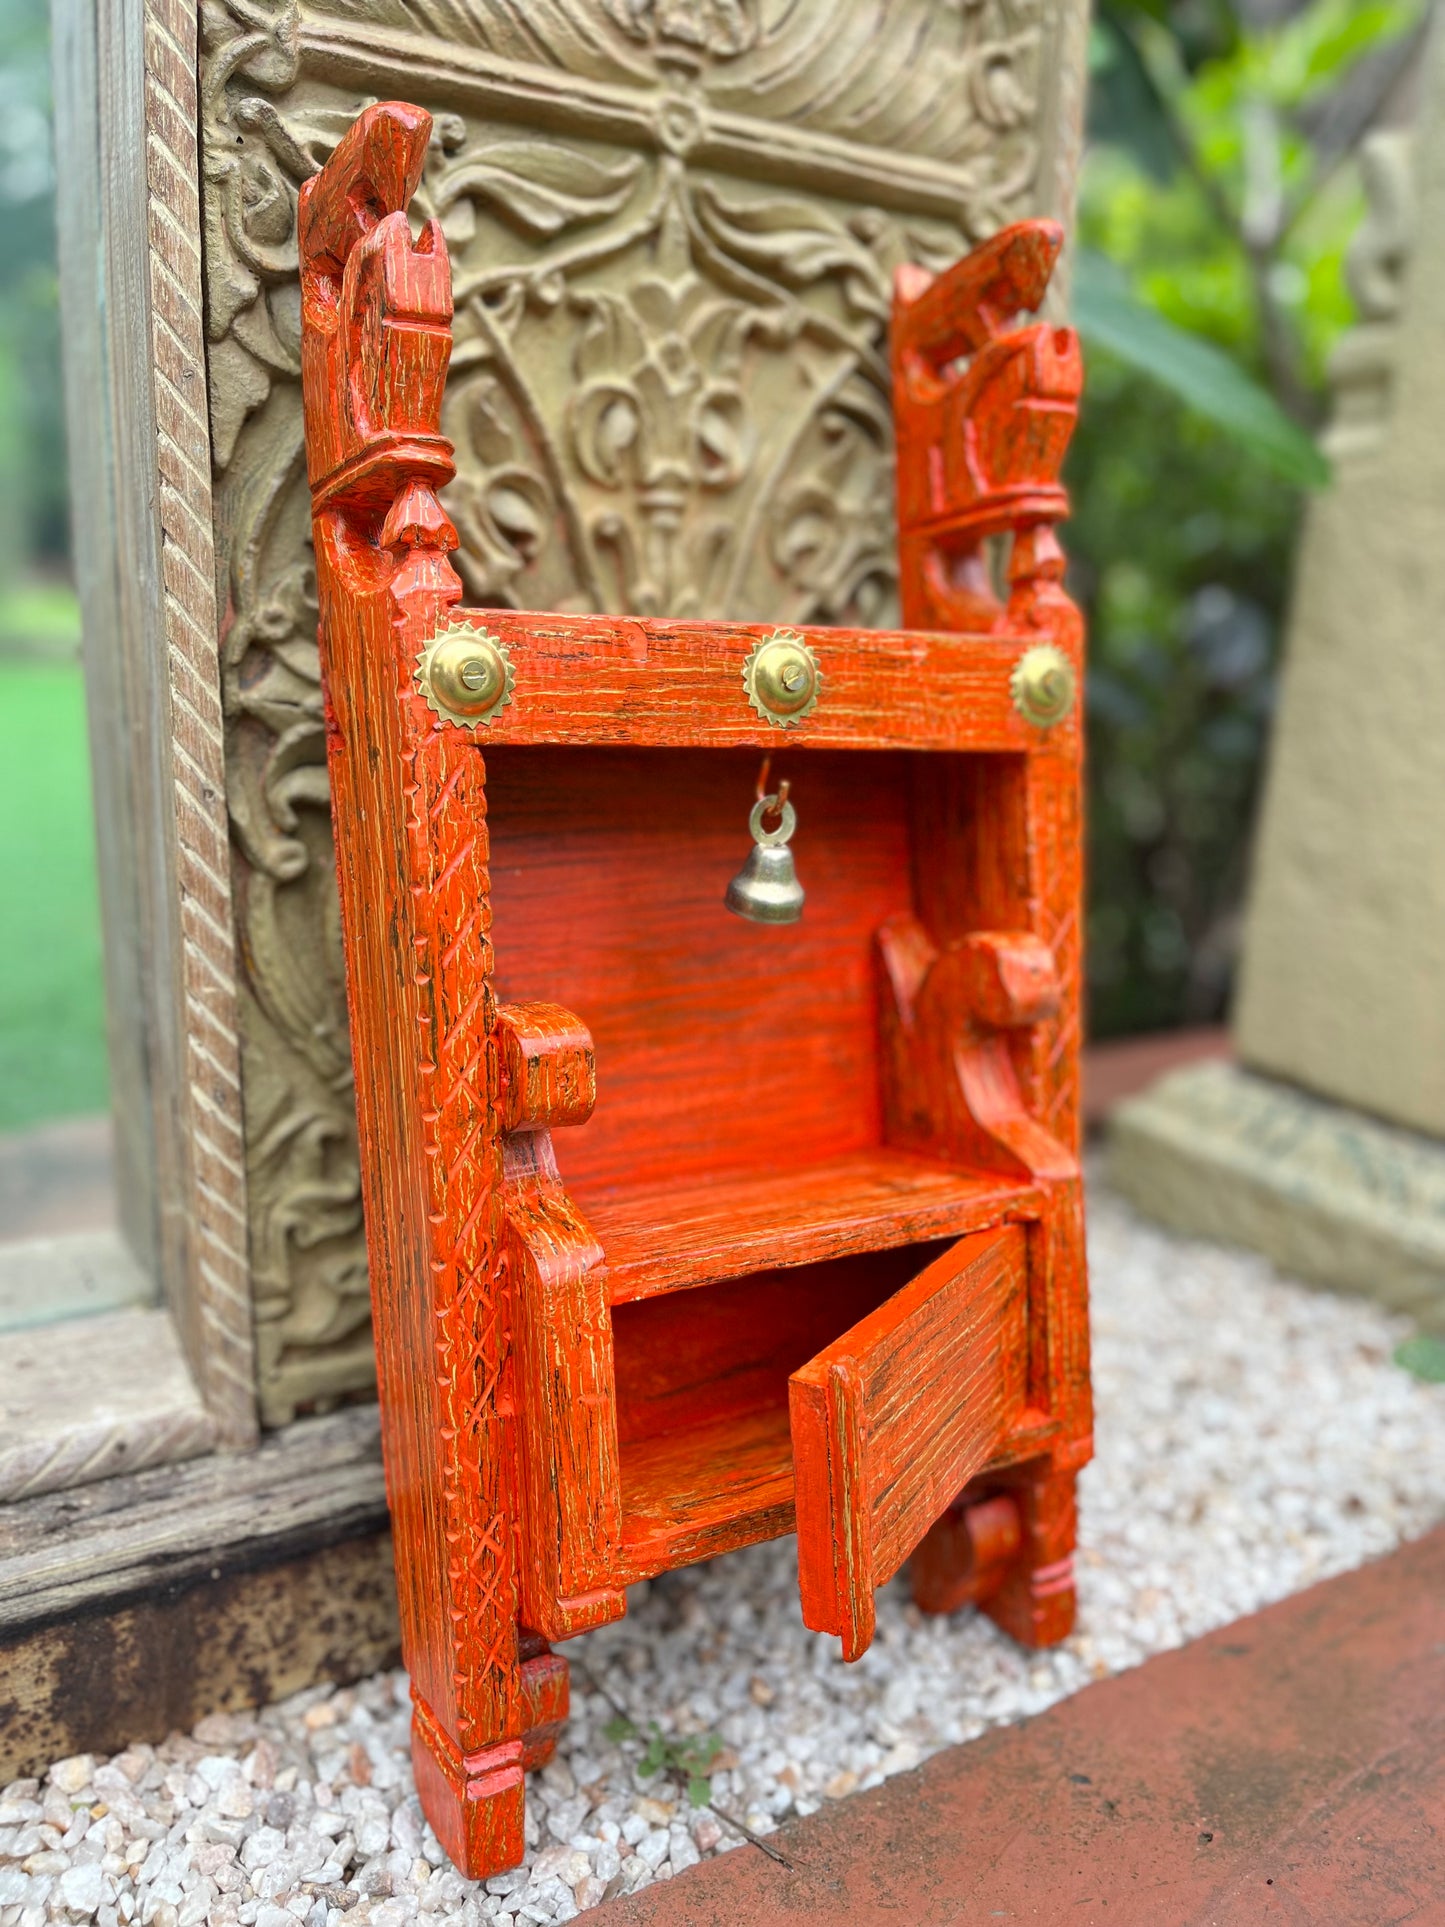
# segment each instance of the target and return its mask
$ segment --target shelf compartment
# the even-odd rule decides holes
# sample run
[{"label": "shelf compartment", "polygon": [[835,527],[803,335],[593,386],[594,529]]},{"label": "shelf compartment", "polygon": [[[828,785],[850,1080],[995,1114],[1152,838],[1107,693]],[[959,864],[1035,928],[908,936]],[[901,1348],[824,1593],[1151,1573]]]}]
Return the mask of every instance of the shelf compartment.
[{"label": "shelf compartment", "polygon": [[946,1248],[933,1241],[805,1265],[782,1278],[775,1268],[720,1282],[687,1298],[663,1293],[612,1308],[622,1522],[620,1573],[624,1583],[793,1530],[794,1511],[788,1379],[812,1357],[889,1300]]},{"label": "shelf compartment", "polygon": [[720,1178],[709,1183],[588,1196],[580,1187],[576,1198],[606,1253],[611,1303],[617,1305],[749,1273],[963,1235],[1036,1215],[1041,1201],[1037,1188],[995,1176],[967,1173],[900,1151],[882,1147],[814,1166],[754,1176]]},{"label": "shelf compartment", "polygon": [[624,1584],[794,1530],[794,1477],[788,1405],[785,1397],[752,1412],[722,1416],[698,1425],[620,1446],[623,1523],[621,1562]]}]

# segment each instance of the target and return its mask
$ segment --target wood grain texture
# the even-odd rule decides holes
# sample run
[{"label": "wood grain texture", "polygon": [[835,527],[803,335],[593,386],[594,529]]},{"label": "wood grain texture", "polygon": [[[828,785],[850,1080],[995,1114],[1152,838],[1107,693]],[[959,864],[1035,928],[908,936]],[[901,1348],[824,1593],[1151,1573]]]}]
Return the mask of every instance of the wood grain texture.
[{"label": "wood grain texture", "polygon": [[[796,627],[819,659],[824,694],[817,709],[783,734],[742,701],[742,668],[755,644],[776,632],[771,624],[528,614],[489,610],[460,612],[460,621],[503,641],[512,657],[516,681],[512,702],[489,722],[468,726],[482,748],[511,744],[726,748],[744,744],[794,755],[800,749],[899,749],[992,752],[1028,750],[1039,733],[1013,706],[1009,679],[1032,638],[1026,635],[995,636],[982,628],[964,637],[941,632]],[[1078,729],[1076,720],[1063,723],[1066,738]]]},{"label": "wood grain texture", "polygon": [[105,8],[69,3],[57,9],[55,42],[61,270],[68,424],[94,778],[122,1230],[170,1311],[220,1444],[242,1447],[256,1436],[229,836],[225,800],[199,233],[195,11],[178,0],[123,0]]},{"label": "wood grain texture", "polygon": [[841,1636],[845,1659],[858,1658],[872,1640],[875,1589],[892,1577],[956,1493],[987,1464],[1023,1407],[1026,1371],[1024,1234],[1015,1228],[961,1240],[888,1300],[791,1375],[790,1388],[802,1607],[807,1626]]},{"label": "wood grain texture", "polygon": [[[386,102],[364,113],[302,196],[304,375],[334,804],[387,1460],[419,1791],[440,1838],[468,1873],[491,1873],[520,1854],[522,1775],[539,1721],[532,1646],[616,1617],[633,1580],[800,1525],[807,1622],[838,1631],[853,1658],[871,1637],[872,1596],[970,1481],[969,1504],[1008,1503],[1016,1532],[988,1606],[1025,1639],[1053,1639],[1070,1604],[1071,1482],[1089,1447],[1082,1252],[1077,1233],[1077,717],[1046,731],[1022,720],[1009,680],[1022,651],[1045,636],[1078,665],[1082,637],[1052,537],[1076,350],[1067,331],[1008,330],[1003,295],[1038,298],[1057,243],[1051,229],[1009,235],[929,291],[914,276],[899,301],[902,357],[911,301],[946,318],[913,329],[936,361],[902,456],[953,479],[905,538],[945,561],[1004,529],[1014,535],[1008,596],[961,610],[945,598],[929,634],[810,631],[825,669],[821,702],[800,731],[763,733],[740,674],[759,627],[460,610],[454,532],[433,493],[452,460],[438,425],[452,314],[445,245],[434,222],[414,240],[402,210],[426,152],[427,116]],[[763,742],[797,803],[806,917],[784,932],[727,918],[721,897],[741,857]],[[440,628],[486,628],[511,651],[515,699],[488,724],[459,724],[427,703],[417,659]]]},{"label": "wood grain texture", "polygon": [[204,1715],[266,1705],[323,1682],[341,1685],[398,1663],[399,1645],[391,1537],[383,1530],[308,1549],[286,1560],[197,1575],[190,1584],[166,1588],[11,1636],[0,1634],[0,1782],[46,1771],[55,1760],[83,1752],[105,1755],[142,1741],[158,1742],[174,1731],[188,1732]]},{"label": "wood grain texture", "polygon": [[517,1320],[517,1392],[526,1417],[518,1443],[531,1557],[521,1567],[521,1604],[525,1622],[549,1638],[563,1638],[622,1616],[625,1604],[614,1581],[620,1518],[613,1340],[602,1248],[557,1181],[554,1167],[539,1181],[534,1169],[521,1179],[509,1175],[501,1260],[515,1297]]},{"label": "wood grain texture", "polygon": [[609,1293],[613,1305],[752,1272],[766,1265],[801,1265],[863,1251],[881,1251],[947,1235],[960,1236],[1010,1218],[1027,1218],[1039,1211],[1042,1195],[1032,1187],[977,1174],[885,1145],[808,1167],[702,1183],[613,1192],[589,1205],[589,1219],[607,1254]]},{"label": "wood grain texture", "polygon": [[78,1319],[57,1329],[53,1324],[0,1335],[0,1504],[166,1462],[182,1460],[210,1450],[215,1442],[215,1428],[190,1376],[171,1320],[163,1309],[134,1307]]},{"label": "wood grain texture", "polygon": [[399,1650],[395,1586],[375,1408],[359,1407],[272,1433],[250,1454],[210,1454],[178,1464],[113,1476],[0,1506],[0,1778],[31,1773],[72,1752],[103,1752],[189,1726],[209,1711],[267,1703],[326,1678],[340,1683],[394,1663]]},{"label": "wood grain texture", "polygon": [[[391,317],[384,273],[346,279],[328,254],[303,255],[303,385],[309,417],[342,415],[331,441],[337,468],[312,474],[321,504],[315,522],[333,799],[338,821],[371,824],[368,836],[342,839],[338,872],[350,972],[359,1124],[364,1140],[386,1150],[368,1169],[365,1195],[379,1370],[385,1393],[387,1486],[399,1545],[398,1600],[415,1705],[413,1762],[433,1826],[460,1866],[511,1865],[521,1855],[523,1707],[517,1625],[515,1444],[505,1413],[513,1404],[512,1285],[498,1262],[501,1210],[484,769],[464,743],[415,726],[414,708],[397,702],[420,646],[461,592],[441,548],[400,535],[395,553],[378,548],[384,478],[402,486],[391,453],[429,430],[426,412],[403,386],[381,394],[365,383],[354,397],[340,341],[426,335],[443,369],[449,349],[450,292],[429,281],[437,312]],[[312,195],[367,187],[369,129],[395,127],[410,142],[408,184],[413,187],[430,122],[415,109],[371,110],[348,135],[327,173],[302,187],[302,235]],[[409,232],[400,209],[381,209],[359,191],[356,204],[393,235]],[[329,484],[343,466],[355,497],[337,491]],[[398,363],[414,370],[418,340]]]},{"label": "wood grain texture", "polygon": [[192,1365],[223,1445],[249,1445],[257,1434],[238,1026],[237,962],[225,777],[215,553],[212,525],[200,234],[200,172],[197,83],[199,16],[187,0],[145,0],[144,41],[148,266],[155,405],[155,459],[168,696],[170,801],[174,813],[176,910],[179,922],[180,1078],[157,1092],[185,1149],[180,1160],[186,1205],[184,1271],[169,1293]]},{"label": "wood grain texture", "polygon": [[[596,1045],[600,1100],[591,1121],[558,1142],[565,1181],[589,1210],[613,1191],[822,1162],[874,1147],[881,1135],[871,934],[877,923],[908,899],[906,771],[902,757],[798,756],[780,749],[777,768],[794,779],[801,820],[794,844],[810,895],[808,915],[792,930],[767,929],[724,914],[722,895],[750,845],[746,825],[759,767],[756,752],[496,750],[486,753],[491,844],[490,882],[499,992],[510,1001],[554,997],[584,1018]],[[799,1021],[804,984],[809,1017]]]},{"label": "wood grain texture", "polygon": [[499,1121],[504,1132],[582,1125],[591,1116],[596,1100],[595,1048],[590,1034],[581,1020],[557,1004],[502,1005],[497,1012],[496,1032],[499,1054]]},{"label": "wood grain texture", "polygon": [[98,1613],[160,1590],[180,1590],[216,1571],[230,1571],[251,1562],[278,1562],[344,1538],[381,1534],[387,1523],[377,1411],[363,1407],[299,1423],[267,1437],[251,1454],[211,1455],[178,1465],[126,1474],[0,1507],[0,1634],[9,1639],[73,1616]]}]

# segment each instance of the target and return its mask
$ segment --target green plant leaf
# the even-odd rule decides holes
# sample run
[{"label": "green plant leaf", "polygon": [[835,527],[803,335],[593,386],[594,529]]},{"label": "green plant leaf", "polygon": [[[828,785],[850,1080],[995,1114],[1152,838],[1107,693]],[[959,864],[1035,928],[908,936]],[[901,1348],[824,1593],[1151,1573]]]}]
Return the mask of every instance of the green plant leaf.
[{"label": "green plant leaf", "polygon": [[1137,298],[1110,263],[1090,251],[1081,250],[1075,262],[1072,304],[1074,322],[1085,341],[1104,350],[1173,392],[1187,405],[1222,428],[1281,475],[1304,487],[1323,487],[1332,478],[1329,464],[1314,442],[1232,358],[1213,343],[1180,328]]},{"label": "green plant leaf", "polygon": [[609,1720],[604,1729],[605,1737],[612,1742],[617,1743],[639,1737],[635,1726],[631,1720],[619,1713]]},{"label": "green plant leaf", "polygon": [[680,1771],[692,1778],[707,1776],[712,1760],[721,1749],[722,1743],[716,1735],[708,1735],[683,1741],[676,1749],[676,1763]]},{"label": "green plant leaf", "polygon": [[694,1807],[700,1808],[706,1806],[711,1800],[712,1788],[710,1776],[692,1775],[688,1780],[687,1791],[690,1804]]},{"label": "green plant leaf", "polygon": [[1445,1384],[1445,1339],[1422,1332],[1402,1342],[1394,1353],[1395,1362],[1414,1375],[1428,1383]]},{"label": "green plant leaf", "polygon": [[1170,131],[1167,110],[1133,36],[1116,16],[1116,10],[1107,4],[1100,7],[1091,42],[1091,70],[1088,103],[1090,139],[1113,142],[1129,151],[1147,175],[1159,184],[1170,182],[1178,168],[1178,153]]}]

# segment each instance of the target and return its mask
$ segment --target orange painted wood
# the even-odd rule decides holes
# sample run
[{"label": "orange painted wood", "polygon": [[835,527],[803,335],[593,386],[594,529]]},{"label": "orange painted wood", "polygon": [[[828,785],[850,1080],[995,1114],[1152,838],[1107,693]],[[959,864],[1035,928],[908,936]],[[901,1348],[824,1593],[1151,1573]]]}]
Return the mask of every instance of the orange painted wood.
[{"label": "orange painted wood", "polygon": [[[651,618],[524,614],[490,609],[459,611],[459,620],[507,643],[516,669],[513,701],[488,723],[471,725],[469,732],[480,745],[553,745],[780,749],[779,733],[741,699],[741,666],[756,642],[772,635],[775,625]],[[941,630],[892,632],[803,626],[797,630],[819,657],[825,696],[797,740],[817,749],[1028,752],[1039,749],[1041,732],[1021,717],[1010,698],[1010,676],[1033,637],[1028,634],[955,636]],[[1057,754],[1077,735],[1077,720],[1067,720],[1050,748]]]},{"label": "orange painted wood", "polygon": [[546,1764],[552,1757],[569,1712],[570,1688],[569,1668],[565,1659],[549,1650],[541,1640],[519,1641],[521,1695],[524,1720],[522,1766],[529,1770]]},{"label": "orange painted wood", "polygon": [[956,1499],[933,1525],[913,1553],[911,1569],[915,1601],[931,1613],[950,1613],[967,1604],[977,1604],[995,1596],[1017,1559],[1022,1543],[1022,1523],[1017,1502],[1006,1492],[971,1502]]},{"label": "orange painted wood", "polygon": [[497,1014],[499,1124],[505,1132],[583,1124],[591,1117],[596,1098],[595,1049],[588,1029],[572,1013],[553,1003],[502,1005]]},{"label": "orange painted wood", "polygon": [[[944,277],[906,266],[898,277],[893,343],[900,559],[906,623],[930,627],[925,608],[939,626],[966,631],[1029,622],[1058,599],[1039,583],[1062,581],[1061,557],[1051,528],[1068,510],[1059,472],[1075,422],[1082,381],[1081,349],[1072,330],[1043,323],[1015,328],[1018,313],[1039,307],[1064,236],[1056,223],[1035,221],[1015,225],[992,238]],[[1004,608],[994,598],[982,545],[988,537],[1012,532],[1011,594]]]},{"label": "orange painted wood", "polygon": [[612,1304],[741,1275],[766,1264],[798,1265],[861,1251],[880,1251],[946,1235],[960,1236],[1010,1218],[1025,1219],[1041,1212],[1042,1192],[883,1146],[814,1166],[692,1185],[613,1193],[589,1206],[589,1217],[607,1252]]},{"label": "orange painted wood", "polygon": [[793,1267],[774,1264],[737,1279],[718,1281],[710,1291],[663,1295],[614,1307],[618,1432],[623,1444],[767,1405],[787,1408],[789,1377],[840,1334],[886,1302],[946,1248],[946,1240],[934,1240],[884,1252],[870,1252]]},{"label": "orange painted wood", "polygon": [[620,1517],[612,1333],[602,1249],[550,1171],[538,1182],[534,1173],[508,1183],[499,1268],[513,1291],[516,1310],[516,1396],[528,1418],[516,1441],[529,1527],[530,1558],[519,1568],[520,1602],[524,1623],[551,1639],[561,1639],[621,1616],[625,1605],[614,1579]]},{"label": "orange painted wood", "polygon": [[[1082,669],[1082,626],[1062,587],[1059,466],[1077,398],[1077,349],[1068,330],[1012,323],[1041,299],[1060,236],[1047,222],[1010,229],[943,276],[901,275],[894,319],[904,632],[805,631],[824,669],[818,708],[782,735],[745,702],[741,666],[766,625],[463,609],[439,487],[454,471],[439,413],[451,343],[451,281],[440,228],[407,225],[431,124],[416,107],[369,107],[301,195],[303,375],[330,762],[384,1436],[419,1789],[430,1820],[460,1868],[486,1876],[521,1857],[524,1770],[546,1758],[566,1709],[566,1664],[547,1645],[621,1614],[631,1581],[799,1527],[805,1614],[864,1649],[875,1586],[920,1546],[914,1586],[927,1609],[972,1598],[1030,1644],[1062,1638],[1072,1617],[1073,1480],[1092,1442],[1078,1136],[1080,729],[1076,712],[1047,730],[1022,719],[1009,680],[1024,652],[1047,641]],[[761,749],[791,784],[807,910],[798,925],[763,929],[727,915],[722,893],[743,857]],[[490,723],[457,724],[424,701],[416,661],[441,628],[485,628],[511,651],[514,698]],[[983,547],[1008,545],[1004,592],[995,594]]]},{"label": "orange painted wood", "polygon": [[788,1378],[834,1337],[898,1291],[941,1247],[936,1243],[789,1268],[773,1268],[714,1285],[707,1293],[666,1294],[616,1307],[613,1318],[625,1523],[623,1557],[629,1580],[793,1529],[793,1472]]},{"label": "orange painted wood", "polygon": [[957,1492],[987,1464],[1026,1400],[1024,1238],[1012,1228],[960,1241],[889,1299],[794,1373],[789,1382],[803,1619],[810,1628],[840,1635],[846,1658],[858,1658],[873,1639],[875,1589],[892,1577]]},{"label": "orange painted wood", "polygon": [[629,1579],[640,1579],[677,1566],[694,1563],[794,1529],[792,1448],[787,1404],[773,1404],[754,1411],[636,1442],[624,1449],[623,1471],[627,1518],[624,1550]]},{"label": "orange painted wood", "polygon": [[[909,770],[904,756],[807,752],[805,810],[794,843],[811,895],[803,922],[785,929],[753,925],[719,911],[724,893],[748,846],[746,824],[759,766],[757,753],[487,748],[492,925],[498,992],[509,1001],[554,998],[583,1018],[595,1042],[600,1096],[591,1120],[565,1137],[567,1187],[589,1208],[614,1191],[812,1165],[878,1146],[882,1135],[873,932],[910,898]],[[798,755],[780,748],[779,768],[796,768]],[[809,1021],[799,1020],[804,985]]]}]

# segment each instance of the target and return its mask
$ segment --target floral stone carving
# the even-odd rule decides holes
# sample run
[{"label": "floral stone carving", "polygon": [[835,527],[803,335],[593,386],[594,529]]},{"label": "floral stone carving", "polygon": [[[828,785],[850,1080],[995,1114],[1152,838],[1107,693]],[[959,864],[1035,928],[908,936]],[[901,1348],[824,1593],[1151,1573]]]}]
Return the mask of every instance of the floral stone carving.
[{"label": "floral stone carving", "polygon": [[1083,8],[1070,0],[534,0],[521,10],[501,0],[206,1],[201,11],[205,269],[228,770],[243,984],[243,1064],[261,1409],[269,1423],[368,1385],[373,1368],[326,773],[300,402],[296,197],[366,101],[401,94],[430,108],[436,125],[416,209],[441,221],[454,263],[455,343],[443,427],[456,444],[459,474],[444,498],[462,543],[455,560],[470,604],[875,625],[896,621],[886,332],[894,270],[907,261],[936,269],[1022,213],[1066,209],[1081,74]]}]

